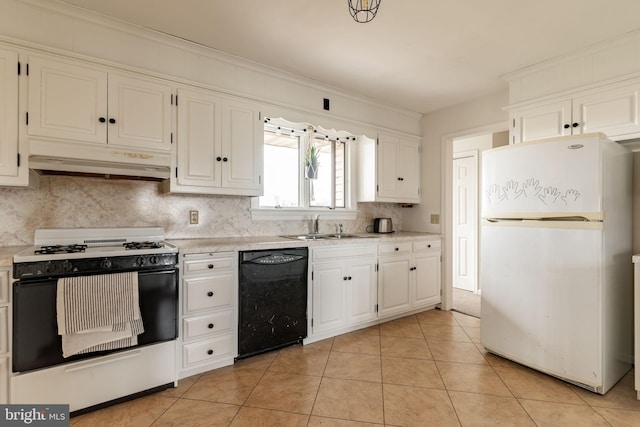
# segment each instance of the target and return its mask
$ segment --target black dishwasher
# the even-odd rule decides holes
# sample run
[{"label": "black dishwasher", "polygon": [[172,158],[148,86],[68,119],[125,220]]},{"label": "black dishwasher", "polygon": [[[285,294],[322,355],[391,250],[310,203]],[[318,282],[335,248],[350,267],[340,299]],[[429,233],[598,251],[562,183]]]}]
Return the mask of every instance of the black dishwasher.
[{"label": "black dishwasher", "polygon": [[239,281],[239,322],[238,359],[244,358],[300,342],[307,336],[307,288],[308,254],[307,248],[286,249],[249,251],[240,252]]}]

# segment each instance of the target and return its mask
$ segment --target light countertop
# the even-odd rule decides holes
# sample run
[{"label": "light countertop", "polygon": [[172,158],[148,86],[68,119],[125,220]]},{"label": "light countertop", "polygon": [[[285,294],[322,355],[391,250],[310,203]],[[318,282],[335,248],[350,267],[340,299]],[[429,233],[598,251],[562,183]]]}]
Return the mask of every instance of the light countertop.
[{"label": "light countertop", "polygon": [[441,234],[420,232],[398,232],[389,234],[357,234],[365,237],[359,238],[316,240],[300,240],[274,236],[241,237],[235,238],[203,238],[167,240],[177,246],[181,254],[188,254],[218,252],[229,252],[249,250],[272,249],[292,247],[300,247],[321,246],[341,244],[359,244],[392,242],[406,240],[414,240],[418,238],[429,240],[437,240],[441,238]]},{"label": "light countertop", "polygon": [[7,246],[5,247],[0,247],[0,267],[11,267],[13,260],[13,255],[20,252],[29,246]]}]

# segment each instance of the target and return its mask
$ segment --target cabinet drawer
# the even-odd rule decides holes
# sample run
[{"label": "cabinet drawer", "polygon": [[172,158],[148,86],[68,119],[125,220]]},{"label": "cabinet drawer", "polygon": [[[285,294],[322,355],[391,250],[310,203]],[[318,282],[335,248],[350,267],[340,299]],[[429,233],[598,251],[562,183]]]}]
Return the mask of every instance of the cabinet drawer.
[{"label": "cabinet drawer", "polygon": [[0,269],[0,303],[9,303],[9,292],[10,274],[9,270]]},{"label": "cabinet drawer", "polygon": [[233,339],[231,335],[227,335],[205,341],[186,345],[183,346],[183,367],[186,368],[196,364],[212,361],[222,357],[234,356],[232,347],[233,343]]},{"label": "cabinet drawer", "polygon": [[226,270],[232,270],[235,266],[234,258],[229,257],[219,258],[211,258],[192,260],[184,260],[183,275],[187,276],[187,275],[206,272],[214,272]]},{"label": "cabinet drawer", "polygon": [[215,334],[220,332],[230,330],[232,325],[232,310],[222,312],[189,318],[184,319],[184,339],[187,340],[207,335]]},{"label": "cabinet drawer", "polygon": [[232,281],[230,275],[220,275],[218,276],[188,279],[184,279],[186,290],[186,302],[185,311],[189,312],[204,309],[208,309],[226,306],[232,304]]},{"label": "cabinet drawer", "polygon": [[379,255],[384,255],[401,254],[412,253],[412,242],[397,242],[395,243],[387,243],[379,245]]},{"label": "cabinet drawer", "polygon": [[372,245],[362,246],[339,245],[320,248],[312,248],[312,257],[313,261],[322,261],[336,259],[342,259],[347,257],[374,256],[376,255],[376,244],[370,244]]},{"label": "cabinet drawer", "polygon": [[413,252],[435,251],[439,251],[441,248],[441,240],[430,240],[428,241],[421,241],[413,243]]}]

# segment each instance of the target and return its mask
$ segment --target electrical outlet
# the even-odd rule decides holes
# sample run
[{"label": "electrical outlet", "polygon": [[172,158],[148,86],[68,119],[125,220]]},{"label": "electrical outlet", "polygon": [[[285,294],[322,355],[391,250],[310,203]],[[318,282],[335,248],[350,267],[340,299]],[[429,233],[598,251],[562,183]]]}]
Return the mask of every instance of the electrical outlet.
[{"label": "electrical outlet", "polygon": [[189,223],[192,224],[198,224],[199,222],[199,211],[195,210],[191,210],[189,213]]},{"label": "electrical outlet", "polygon": [[371,213],[366,213],[365,216],[365,220],[368,221],[372,221],[373,219],[373,214]]},{"label": "electrical outlet", "polygon": [[430,223],[433,224],[439,224],[439,214],[431,214],[430,217]]}]

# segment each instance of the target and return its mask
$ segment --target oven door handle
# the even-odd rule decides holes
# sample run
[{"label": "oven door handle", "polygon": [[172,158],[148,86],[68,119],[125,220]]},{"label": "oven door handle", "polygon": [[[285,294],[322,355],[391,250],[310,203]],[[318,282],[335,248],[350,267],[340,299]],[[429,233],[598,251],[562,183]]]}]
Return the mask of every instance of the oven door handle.
[{"label": "oven door handle", "polygon": [[72,366],[65,368],[65,372],[69,373],[87,369],[106,364],[122,360],[124,360],[136,357],[140,357],[142,351],[138,350],[135,350],[124,353],[119,353],[114,355],[101,357],[98,360],[94,359],[89,361],[81,362],[77,363]]}]

